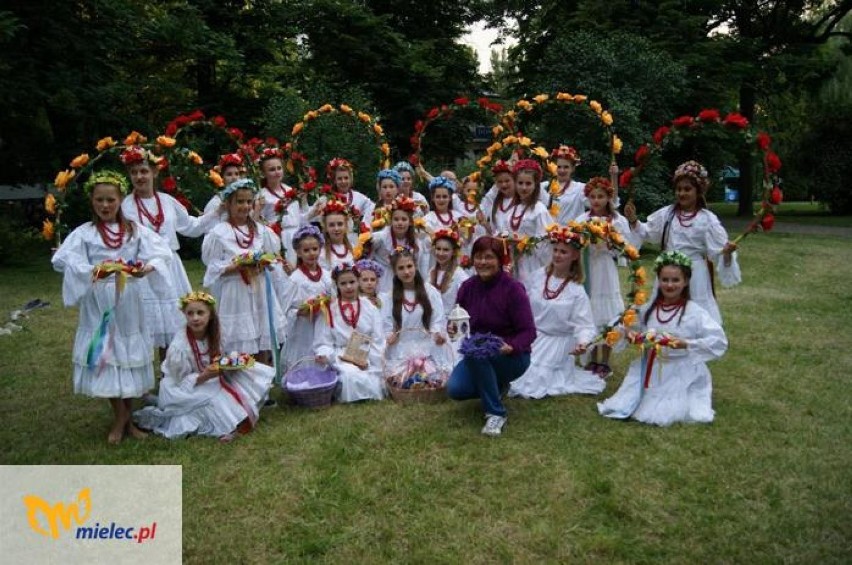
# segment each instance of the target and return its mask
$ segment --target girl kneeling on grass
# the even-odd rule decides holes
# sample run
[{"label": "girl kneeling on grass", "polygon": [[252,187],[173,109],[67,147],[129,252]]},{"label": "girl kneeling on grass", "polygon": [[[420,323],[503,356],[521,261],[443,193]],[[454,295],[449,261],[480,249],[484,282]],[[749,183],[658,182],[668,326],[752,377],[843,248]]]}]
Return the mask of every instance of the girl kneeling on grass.
[{"label": "girl kneeling on grass", "polygon": [[[172,291],[168,274],[172,253],[166,241],[147,228],[126,219],[121,210],[122,199],[128,190],[128,182],[124,174],[114,171],[93,172],[83,187],[89,198],[95,219],[78,227],[67,237],[52,259],[54,269],[63,273],[63,301],[66,306],[78,305],[80,313],[73,351],[75,393],[108,399],[115,415],[108,436],[108,443],[117,444],[128,434],[138,438],[146,436],[131,421],[132,398],[137,398],[154,386],[153,359],[153,341],[145,323],[142,290],[136,282],[140,277],[147,277],[152,291],[164,297]],[[119,261],[129,265],[120,272],[109,269],[107,263]]]},{"label": "girl kneeling on grass", "polygon": [[640,310],[638,325],[627,331],[626,341],[642,345],[643,356],[632,363],[624,380],[615,395],[598,405],[599,412],[606,417],[621,419],[632,418],[641,422],[663,426],[679,422],[711,422],[714,417],[711,398],[712,390],[711,376],[705,362],[720,358],[726,351],[728,343],[721,326],[710,314],[690,298],[691,259],[681,252],[669,251],[661,254],[654,263],[659,285],[654,301]]},{"label": "girl kneeling on grass", "polygon": [[[385,388],[381,373],[384,341],[380,311],[365,297],[359,297],[358,286],[358,268],[349,263],[344,263],[334,268],[332,276],[337,288],[337,299],[330,303],[328,317],[320,316],[315,328],[314,349],[317,363],[329,363],[338,371],[340,384],[336,396],[338,401],[345,402],[373,399],[380,400],[385,396]],[[344,358],[348,345],[356,332],[368,342],[362,346],[369,349],[365,365],[356,364],[355,360]]]},{"label": "girl kneeling on grass", "polygon": [[193,434],[217,437],[224,442],[230,441],[235,431],[249,432],[258,418],[260,409],[269,390],[275,373],[273,368],[259,363],[245,369],[222,371],[214,361],[221,352],[219,321],[215,309],[216,300],[209,293],[197,291],[183,296],[179,302],[187,323],[184,331],[179,331],[171,343],[165,360],[162,365],[163,377],[160,384],[157,407],[147,407],[135,413],[134,418],[139,426],[170,439],[180,438]]}]

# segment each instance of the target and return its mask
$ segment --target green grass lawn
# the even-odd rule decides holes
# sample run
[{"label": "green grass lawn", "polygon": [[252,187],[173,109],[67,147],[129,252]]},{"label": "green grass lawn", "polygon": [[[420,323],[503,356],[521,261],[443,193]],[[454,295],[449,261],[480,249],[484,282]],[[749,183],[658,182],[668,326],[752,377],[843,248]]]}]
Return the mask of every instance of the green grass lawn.
[{"label": "green grass lawn", "polygon": [[[783,202],[777,209],[776,222],[839,227],[852,227],[852,216],[833,215],[818,203],[804,202]],[[709,208],[722,218],[736,218],[738,203],[710,203]]]},{"label": "green grass lawn", "polygon": [[[186,563],[348,562],[467,563],[505,562],[848,563],[852,558],[852,402],[852,338],[846,309],[852,304],[852,250],[848,240],[826,236],[753,235],[742,246],[743,285],[718,292],[731,347],[725,358],[712,364],[716,421],[710,425],[679,425],[665,429],[599,418],[593,397],[565,397],[540,401],[508,400],[509,422],[504,436],[494,440],[479,436],[482,418],[477,402],[400,407],[389,401],[310,411],[286,407],[265,410],[257,431],[226,446],[210,439],[126,441],[114,448],[105,442],[110,413],[107,403],[72,395],[70,357],[77,312],[60,307],[61,280],[44,261],[28,267],[0,269],[0,312],[4,313],[35,297],[54,303],[31,316],[25,332],[0,337],[1,414],[0,461],[9,464],[182,464],[184,481],[183,553]],[[618,356],[616,372],[603,396],[613,394],[634,351]],[[200,265],[190,262],[191,280],[200,279]]]}]

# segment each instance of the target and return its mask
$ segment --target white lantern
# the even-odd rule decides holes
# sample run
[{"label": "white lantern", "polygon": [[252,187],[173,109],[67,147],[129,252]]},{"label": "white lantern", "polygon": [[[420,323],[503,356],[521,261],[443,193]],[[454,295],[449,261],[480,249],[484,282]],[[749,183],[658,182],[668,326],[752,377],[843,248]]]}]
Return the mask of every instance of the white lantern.
[{"label": "white lantern", "polygon": [[456,304],[447,317],[447,333],[451,341],[456,342],[470,336],[470,317],[467,311],[457,304]]}]

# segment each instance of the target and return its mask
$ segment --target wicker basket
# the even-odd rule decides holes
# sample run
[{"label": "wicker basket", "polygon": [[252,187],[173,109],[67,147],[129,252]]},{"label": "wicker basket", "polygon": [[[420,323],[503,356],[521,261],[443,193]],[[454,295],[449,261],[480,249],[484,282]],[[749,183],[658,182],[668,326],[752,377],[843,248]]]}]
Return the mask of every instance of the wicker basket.
[{"label": "wicker basket", "polygon": [[[400,331],[400,338],[395,344],[386,348],[383,358],[383,375],[390,395],[393,400],[401,404],[434,403],[440,402],[446,399],[446,382],[453,367],[453,352],[448,340],[444,345],[439,346],[435,344],[431,335],[424,330],[414,329]],[[443,373],[443,385],[439,387],[419,388],[404,388],[399,385],[401,375],[406,372],[407,365],[418,358],[427,359],[436,366],[434,372]]]},{"label": "wicker basket", "polygon": [[[336,371],[331,367],[318,364],[313,357],[304,357],[290,367],[282,380],[282,388],[296,405],[311,408],[323,408],[331,405],[338,383],[338,377]],[[303,388],[297,385],[310,382],[311,386]]]}]

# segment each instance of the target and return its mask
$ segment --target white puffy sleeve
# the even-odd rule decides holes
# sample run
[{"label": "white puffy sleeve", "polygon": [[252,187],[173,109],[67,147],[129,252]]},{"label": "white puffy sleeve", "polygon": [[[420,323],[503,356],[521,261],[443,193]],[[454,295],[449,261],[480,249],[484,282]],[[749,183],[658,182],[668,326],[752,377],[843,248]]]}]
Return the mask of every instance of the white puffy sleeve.
[{"label": "white puffy sleeve", "polygon": [[597,333],[596,328],[594,324],[590,301],[584,289],[578,285],[575,292],[571,293],[574,304],[571,313],[574,339],[576,344],[587,344],[596,337]]},{"label": "white puffy sleeve", "polygon": [[175,228],[177,232],[187,237],[198,237],[203,235],[208,232],[219,223],[220,217],[217,207],[208,212],[206,206],[204,215],[198,217],[190,215],[186,208],[175,199],[169,195],[162,195],[161,198],[167,198],[170,205],[175,215]]},{"label": "white puffy sleeve", "polygon": [[137,259],[147,265],[152,266],[154,270],[145,277],[153,291],[160,296],[167,297],[173,292],[169,270],[170,263],[173,259],[173,255],[167,240],[145,226],[134,223],[136,235],[139,239],[139,253]]},{"label": "white puffy sleeve", "polygon": [[[318,356],[326,356],[331,364],[336,361],[336,350],[334,340],[333,330],[329,325],[326,316],[319,316],[314,326],[314,339],[313,346],[314,354]],[[337,302],[335,300],[330,306],[330,314],[333,320],[334,315],[334,311],[331,307]]]},{"label": "white puffy sleeve", "polygon": [[95,266],[90,263],[83,234],[91,229],[92,223],[86,223],[73,230],[52,257],[51,262],[54,269],[58,272],[64,273],[62,293],[65,306],[72,306],[78,303],[92,287],[92,272]]},{"label": "white puffy sleeve", "polygon": [[741,282],[741,272],[738,263],[737,251],[733,252],[731,256],[730,264],[726,266],[722,251],[728,241],[728,234],[716,215],[708,211],[705,211],[708,218],[708,225],[705,235],[705,243],[708,257],[714,262],[717,275],[722,286],[727,287],[735,286]]},{"label": "white puffy sleeve", "polygon": [[728,348],[728,340],[720,324],[716,321],[699,305],[691,301],[687,303],[688,325],[688,331],[691,336],[696,336],[686,338],[688,352],[705,362],[721,358]]},{"label": "white puffy sleeve", "polygon": [[223,244],[220,234],[215,230],[207,234],[204,239],[202,245],[202,261],[207,267],[203,281],[203,285],[209,288],[213,287],[223,275],[225,270],[230,264],[233,258]]},{"label": "white puffy sleeve", "polygon": [[370,345],[369,360],[370,366],[381,371],[383,357],[386,346],[386,336],[382,326],[382,317],[380,311],[367,299],[361,298],[362,315],[368,316],[370,330],[369,334],[372,340]]},{"label": "white puffy sleeve", "polygon": [[631,230],[634,233],[637,240],[647,242],[658,245],[661,243],[663,234],[667,221],[671,217],[672,206],[670,205],[654,212],[647,218],[647,222],[637,222],[636,227]]}]

